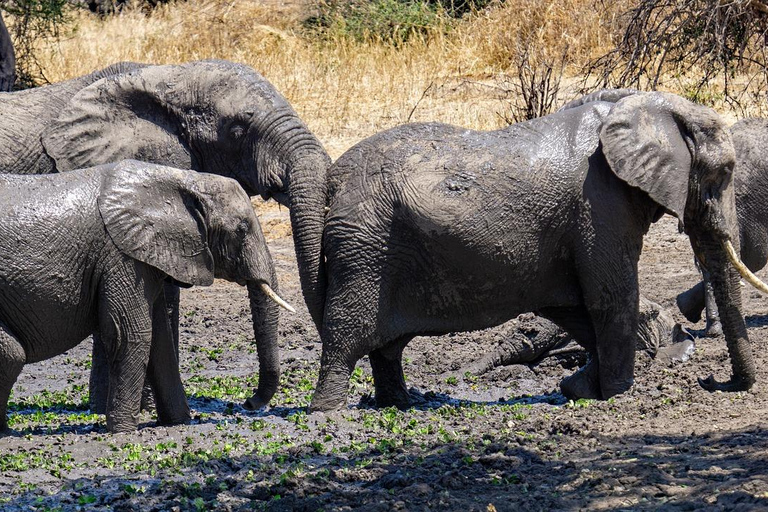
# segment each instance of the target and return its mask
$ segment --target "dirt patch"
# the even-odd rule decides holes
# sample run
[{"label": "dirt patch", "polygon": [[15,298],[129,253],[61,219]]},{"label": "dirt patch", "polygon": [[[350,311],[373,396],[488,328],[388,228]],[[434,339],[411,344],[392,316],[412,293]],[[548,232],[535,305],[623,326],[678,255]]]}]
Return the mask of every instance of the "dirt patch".
[{"label": "dirt patch", "polygon": [[[696,352],[688,363],[661,364],[639,354],[636,383],[630,392],[606,402],[567,402],[556,391],[559,380],[573,371],[572,362],[560,360],[498,368],[479,377],[454,375],[468,361],[479,357],[498,341],[499,329],[413,340],[404,353],[407,381],[422,398],[419,406],[407,411],[371,408],[372,379],[366,359],[353,374],[347,409],[332,414],[305,414],[317,374],[320,349],[317,333],[301,300],[291,238],[270,234],[270,246],[279,274],[281,291],[300,311],[280,319],[284,382],[270,409],[253,414],[238,405],[252,392],[257,361],[244,288],[223,282],[182,292],[182,368],[195,419],[190,426],[156,427],[150,414],[137,433],[108,435],[103,416],[89,415],[86,406],[89,342],[57,358],[25,367],[13,393],[12,435],[0,439],[0,509],[10,510],[312,510],[768,510],[768,393],[768,305],[760,293],[744,288],[745,311],[760,373],[753,392],[708,394],[699,387],[695,378],[714,373],[723,379],[730,369],[723,340],[698,339]],[[689,245],[672,218],[664,218],[647,236],[640,266],[642,292],[650,299],[672,308],[675,295],[698,280]],[[267,205],[259,212],[279,226],[287,225],[287,210]]]}]

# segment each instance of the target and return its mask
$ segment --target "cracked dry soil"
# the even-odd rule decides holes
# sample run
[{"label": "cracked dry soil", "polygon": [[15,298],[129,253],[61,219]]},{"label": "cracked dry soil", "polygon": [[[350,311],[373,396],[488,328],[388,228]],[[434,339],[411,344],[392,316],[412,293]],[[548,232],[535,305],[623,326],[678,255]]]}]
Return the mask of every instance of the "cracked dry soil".
[{"label": "cracked dry soil", "polygon": [[[0,439],[0,509],[5,510],[413,510],[768,510],[768,346],[768,300],[750,288],[743,288],[746,315],[759,371],[757,384],[751,392],[709,394],[699,387],[695,378],[712,374],[726,378],[730,368],[723,339],[698,339],[695,355],[686,363],[661,363],[638,355],[636,384],[631,391],[606,402],[567,402],[556,391],[559,380],[574,370],[566,360],[547,359],[538,364],[499,367],[479,377],[454,376],[457,369],[488,351],[503,335],[503,329],[415,339],[404,352],[407,382],[424,395],[423,405],[406,411],[372,408],[370,367],[364,359],[352,377],[347,409],[329,414],[305,414],[319,366],[320,342],[301,299],[286,211],[273,207],[259,208],[279,275],[282,293],[299,311],[280,317],[284,382],[269,409],[252,414],[239,406],[254,388],[257,363],[244,288],[223,282],[182,292],[182,371],[195,420],[189,426],[157,427],[149,413],[137,433],[107,435],[103,416],[90,415],[87,408],[89,341],[58,358],[25,367],[12,395],[11,434]],[[664,217],[647,235],[640,265],[641,293],[671,310],[675,295],[698,280],[687,238],[677,232],[675,219]]]}]

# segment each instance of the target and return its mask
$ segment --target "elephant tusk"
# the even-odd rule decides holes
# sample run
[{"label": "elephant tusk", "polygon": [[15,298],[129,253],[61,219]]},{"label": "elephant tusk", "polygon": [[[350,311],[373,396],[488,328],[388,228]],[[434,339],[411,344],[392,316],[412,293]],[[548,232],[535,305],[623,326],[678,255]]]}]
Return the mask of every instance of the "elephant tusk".
[{"label": "elephant tusk", "polygon": [[736,253],[734,248],[730,241],[726,240],[723,245],[730,261],[744,279],[755,288],[764,293],[768,294],[768,286],[763,282],[744,265]]},{"label": "elephant tusk", "polygon": [[274,291],[268,284],[262,282],[259,286],[264,294],[280,306],[292,313],[296,313],[295,309],[278,295]]}]

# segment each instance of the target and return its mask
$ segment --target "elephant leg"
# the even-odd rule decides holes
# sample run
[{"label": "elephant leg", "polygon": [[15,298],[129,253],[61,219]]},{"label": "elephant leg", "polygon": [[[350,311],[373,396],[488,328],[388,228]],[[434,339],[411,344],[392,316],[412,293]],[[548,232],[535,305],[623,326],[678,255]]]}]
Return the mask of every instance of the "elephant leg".
[{"label": "elephant leg", "polygon": [[373,350],[369,355],[374,381],[376,403],[378,407],[396,406],[401,409],[409,408],[410,398],[403,373],[402,362],[402,356],[404,348],[411,340],[413,336],[406,336],[394,341],[379,349]]},{"label": "elephant leg", "polygon": [[588,310],[594,326],[596,338],[596,358],[593,358],[599,377],[599,397],[606,399],[625,392],[634,384],[634,367],[636,351],[636,340],[639,317],[639,289],[637,279],[636,267],[624,269],[617,278],[608,282],[600,282],[585,293],[588,304]]},{"label": "elephant leg", "polygon": [[708,337],[720,337],[723,333],[723,328],[721,324],[717,307],[713,288],[711,283],[708,278],[705,282],[706,286],[705,300],[706,324],[705,335]]},{"label": "elephant leg", "polygon": [[188,423],[191,418],[190,411],[179,372],[179,367],[173,342],[172,333],[166,308],[167,301],[161,296],[155,303],[153,308],[152,341],[147,376],[155,398],[159,425],[166,425]]},{"label": "elephant leg", "polygon": [[98,329],[109,363],[109,384],[106,415],[108,432],[123,432],[135,430],[138,425],[142,388],[146,379],[153,334],[152,322],[155,302],[162,299],[162,288],[156,279],[157,271],[130,261],[124,266],[114,265],[112,273],[104,277],[100,288],[99,323]]},{"label": "elephant leg", "polygon": [[544,308],[536,313],[547,318],[564,329],[581,345],[586,349],[590,356],[588,363],[572,375],[564,379],[560,385],[562,394],[570,399],[587,398],[597,399],[601,398],[597,346],[597,339],[594,326],[586,306],[579,306],[570,308]]},{"label": "elephant leg", "polygon": [[22,346],[13,334],[8,330],[4,324],[0,323],[0,432],[7,430],[7,410],[8,402],[13,385],[18,377],[26,361],[26,355]]},{"label": "elephant leg", "polygon": [[[166,282],[163,287],[165,298],[164,303],[165,313],[169,322],[169,327],[172,337],[171,339],[176,361],[179,362],[179,314],[180,288],[173,284]],[[141,410],[146,411],[152,411],[156,409],[155,397],[148,378],[144,384],[142,391],[141,406]]]},{"label": "elephant leg", "polygon": [[97,414],[105,414],[107,407],[107,397],[109,386],[109,364],[106,351],[102,342],[101,335],[97,332],[93,332],[92,362],[89,383],[89,406],[92,413]]},{"label": "elephant leg", "polygon": [[706,292],[703,280],[688,290],[679,294],[676,298],[677,305],[680,311],[689,322],[696,323],[701,319],[701,314],[705,307],[705,296]]},{"label": "elephant leg", "polygon": [[[121,322],[120,326],[111,326],[106,330],[102,327],[103,340],[110,358],[109,379],[109,388],[107,400],[107,429],[111,432],[123,432],[132,431],[137,428],[140,406],[142,386],[145,379],[149,357],[152,333],[149,329],[143,332],[135,330]],[[146,325],[150,324],[149,312],[147,312]]]},{"label": "elephant leg", "polygon": [[318,382],[310,406],[310,411],[325,411],[343,408],[346,403],[350,376],[358,360],[370,351],[370,346],[376,346],[371,342],[374,338],[368,329],[371,324],[367,315],[359,316],[346,315],[343,319],[330,318],[326,315],[321,334],[322,345],[321,364]]},{"label": "elephant leg", "polygon": [[561,389],[568,398],[589,398],[606,399],[626,391],[632,386],[634,379],[634,366],[639,315],[639,287],[637,275],[637,263],[641,246],[629,246],[622,252],[615,251],[623,244],[605,239],[599,247],[612,247],[608,250],[598,250],[582,255],[581,267],[584,271],[580,278],[583,300],[594,331],[594,349],[589,351],[594,355],[587,365],[561,383]]}]

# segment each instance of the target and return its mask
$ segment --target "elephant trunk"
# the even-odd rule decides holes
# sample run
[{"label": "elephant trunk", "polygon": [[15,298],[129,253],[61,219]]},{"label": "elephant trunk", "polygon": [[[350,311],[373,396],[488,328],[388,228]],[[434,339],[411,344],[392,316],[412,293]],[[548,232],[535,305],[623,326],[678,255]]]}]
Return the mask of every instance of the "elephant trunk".
[{"label": "elephant trunk", "polygon": [[325,298],[325,279],[322,249],[322,238],[327,202],[327,172],[331,160],[320,143],[292,110],[278,110],[260,121],[260,129],[252,132],[261,134],[254,144],[257,182],[250,188],[266,195],[271,195],[279,202],[289,208],[300,280],[304,297],[313,320],[319,329],[322,321]]},{"label": "elephant trunk", "polygon": [[319,332],[320,331],[324,314],[326,283],[324,260],[322,248],[322,240],[327,202],[327,189],[326,174],[331,161],[322,148],[318,147],[316,151],[301,156],[297,156],[289,172],[289,198],[291,223],[302,291],[310,314]]},{"label": "elephant trunk", "polygon": [[[255,340],[259,359],[259,378],[258,387],[253,396],[246,400],[243,407],[249,410],[255,410],[267,405],[277,390],[280,376],[280,366],[278,344],[278,304],[265,293],[257,282],[249,281],[247,287],[250,303]],[[277,291],[277,278],[272,270],[270,286],[273,290]]]},{"label": "elephant trunk", "polygon": [[730,245],[728,241],[721,243],[712,241],[702,245],[705,264],[710,274],[716,301],[732,365],[732,375],[729,381],[719,382],[712,376],[698,382],[705,388],[710,391],[720,390],[725,391],[740,391],[750,389],[756,379],[756,371],[747,334],[746,326],[742,310],[740,275],[736,268],[730,265],[725,244]]}]

